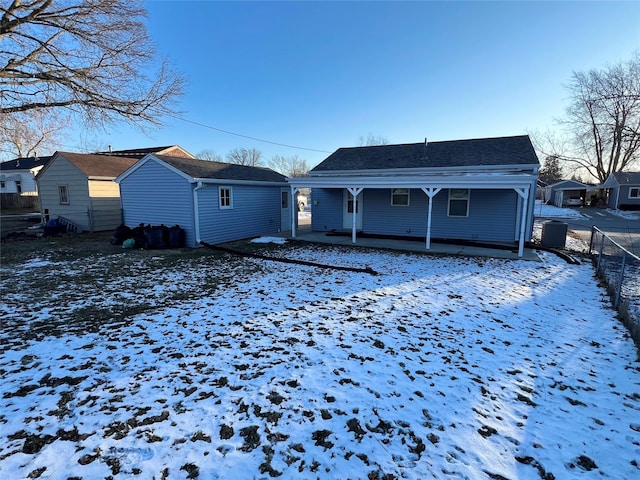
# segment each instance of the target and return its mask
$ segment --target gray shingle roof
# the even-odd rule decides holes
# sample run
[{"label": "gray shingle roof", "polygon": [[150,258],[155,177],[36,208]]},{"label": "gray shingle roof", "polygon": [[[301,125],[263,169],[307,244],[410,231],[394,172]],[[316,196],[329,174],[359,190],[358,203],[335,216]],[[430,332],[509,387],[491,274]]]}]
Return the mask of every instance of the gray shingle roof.
[{"label": "gray shingle roof", "polygon": [[640,172],[615,172],[613,174],[620,185],[640,185]]},{"label": "gray shingle roof", "polygon": [[117,156],[131,158],[142,159],[146,155],[150,153],[155,154],[164,152],[172,149],[181,148],[177,145],[170,145],[166,146],[162,146],[141,148],[121,150],[104,151],[100,152],[95,152],[96,155]]},{"label": "gray shingle roof", "polygon": [[573,180],[563,180],[550,185],[549,186],[550,188],[563,189],[572,189],[570,188],[581,189],[587,188],[590,186],[580,182]]},{"label": "gray shingle roof", "polygon": [[519,165],[535,165],[539,163],[528,135],[519,136],[449,141],[422,143],[340,148],[318,165],[310,172],[323,172],[353,170],[398,169],[407,168],[432,168]]},{"label": "gray shingle roof", "polygon": [[286,177],[268,168],[246,166],[228,163],[168,156],[162,155],[154,155],[159,159],[193,178],[249,181],[266,182],[279,182],[286,183]]},{"label": "gray shingle roof", "polygon": [[46,156],[44,157],[23,157],[8,161],[0,162],[0,170],[29,170],[36,167],[44,165],[52,156]]}]

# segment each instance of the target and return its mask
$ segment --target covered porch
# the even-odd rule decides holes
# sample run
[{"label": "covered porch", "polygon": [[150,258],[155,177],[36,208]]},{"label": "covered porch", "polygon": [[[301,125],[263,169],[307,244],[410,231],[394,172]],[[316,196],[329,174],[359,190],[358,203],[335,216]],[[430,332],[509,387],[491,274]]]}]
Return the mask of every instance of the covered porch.
[{"label": "covered porch", "polygon": [[[292,215],[291,238],[297,238],[302,234],[324,243],[347,243],[368,246],[387,247],[393,242],[402,242],[405,250],[430,251],[437,253],[454,253],[473,248],[477,252],[484,247],[436,243],[432,242],[431,236],[433,219],[432,210],[433,199],[443,189],[494,190],[508,190],[515,191],[518,201],[514,220],[517,236],[514,241],[517,245],[517,253],[515,258],[523,258],[525,254],[525,245],[532,220],[532,209],[535,180],[534,175],[520,174],[497,174],[492,172],[486,173],[454,175],[376,176],[317,176],[287,179],[291,186],[291,199],[295,199],[300,188],[342,189],[355,198],[366,189],[411,189],[420,190],[427,198],[426,210],[422,213],[426,232],[421,243],[411,240],[391,240],[387,238],[364,238],[358,235],[358,223],[356,219],[356,208],[352,208],[351,237],[327,236],[326,232],[298,231],[296,217]],[[512,253],[508,250],[490,248],[487,250]],[[487,256],[498,256],[494,254]]]}]

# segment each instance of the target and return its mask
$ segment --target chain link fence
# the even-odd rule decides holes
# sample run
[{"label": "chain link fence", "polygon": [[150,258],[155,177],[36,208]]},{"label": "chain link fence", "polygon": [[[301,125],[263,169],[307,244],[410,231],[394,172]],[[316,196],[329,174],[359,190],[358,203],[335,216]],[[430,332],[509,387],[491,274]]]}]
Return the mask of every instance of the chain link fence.
[{"label": "chain link fence", "polygon": [[596,269],[597,275],[605,281],[614,306],[618,311],[623,322],[627,327],[636,344],[640,347],[640,257],[632,253],[596,227],[592,227],[591,238],[589,252],[592,256]]}]

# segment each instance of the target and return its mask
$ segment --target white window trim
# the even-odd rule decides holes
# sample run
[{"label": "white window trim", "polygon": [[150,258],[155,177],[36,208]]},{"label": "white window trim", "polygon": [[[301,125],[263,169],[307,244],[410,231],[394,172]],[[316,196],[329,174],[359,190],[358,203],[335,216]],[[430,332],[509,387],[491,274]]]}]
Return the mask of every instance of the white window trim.
[{"label": "white window trim", "polygon": [[[391,191],[391,206],[394,207],[406,207],[410,206],[410,189],[408,188],[392,188]],[[398,190],[406,190],[407,203],[405,204],[398,204],[394,203],[394,196],[395,196],[394,192]],[[404,195],[404,193],[400,193],[402,194],[397,194],[400,195]]]},{"label": "white window trim", "polygon": [[[628,198],[631,199],[640,199],[640,187],[630,187],[629,189]],[[632,196],[632,190],[636,190],[637,194],[636,196]]]},{"label": "white window trim", "polygon": [[[233,209],[233,188],[230,186],[219,186],[218,189],[218,197],[219,209]],[[225,189],[229,191],[229,205],[223,205],[222,202],[222,193]]]},{"label": "white window trim", "polygon": [[[68,205],[70,204],[69,191],[68,185],[58,185],[59,203],[62,205]],[[62,188],[64,187],[66,195],[66,201],[62,201],[61,188]]]},{"label": "white window trim", "polygon": [[[455,189],[449,189],[448,193],[447,212],[448,217],[455,218],[468,218],[469,214],[470,202],[470,189],[463,189],[457,188]],[[450,210],[451,202],[452,198],[451,197],[451,192],[455,190],[466,190],[466,199],[460,198],[454,198],[453,200],[466,200],[467,204],[466,205],[466,210],[465,215],[451,215]]]}]

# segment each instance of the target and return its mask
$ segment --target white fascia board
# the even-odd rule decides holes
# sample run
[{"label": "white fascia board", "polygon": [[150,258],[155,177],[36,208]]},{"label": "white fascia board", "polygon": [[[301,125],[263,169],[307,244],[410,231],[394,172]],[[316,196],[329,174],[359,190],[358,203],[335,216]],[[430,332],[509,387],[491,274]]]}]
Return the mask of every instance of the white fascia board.
[{"label": "white fascia board", "polygon": [[112,177],[96,176],[87,176],[88,180],[103,181],[115,181],[116,179],[116,177]]},{"label": "white fascia board", "polygon": [[56,151],[50,159],[49,161],[44,164],[42,169],[36,174],[36,180],[39,180],[42,176],[54,162],[59,156],[62,156],[60,152]]},{"label": "white fascia board", "polygon": [[196,183],[201,182],[204,184],[229,185],[242,185],[265,186],[270,186],[287,187],[290,185],[286,182],[269,182],[265,181],[245,180],[234,180],[214,178],[192,178],[192,183]]},{"label": "white fascia board", "polygon": [[366,177],[336,177],[330,178],[304,177],[288,179],[289,185],[295,188],[346,188],[355,186],[365,188],[421,188],[425,187],[442,188],[505,189],[534,187],[537,177],[534,175],[504,175],[496,174],[492,175],[468,174],[470,175],[430,176]]},{"label": "white fascia board", "polygon": [[314,177],[337,176],[391,176],[453,174],[466,173],[483,173],[492,172],[496,173],[525,172],[537,173],[540,165],[534,164],[522,164],[518,165],[491,165],[469,166],[457,166],[422,168],[406,168],[384,169],[346,170],[318,171],[320,172],[309,171],[309,175]]}]

